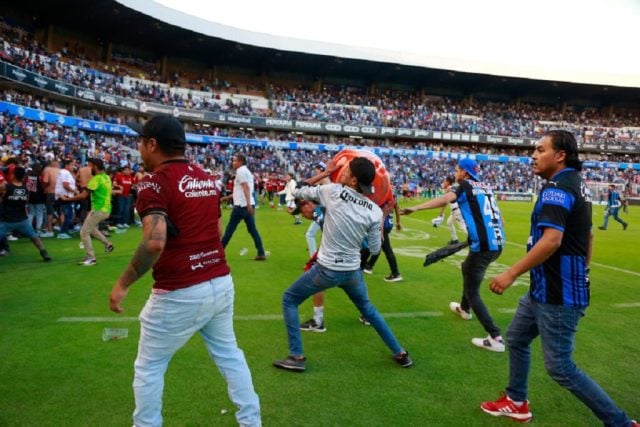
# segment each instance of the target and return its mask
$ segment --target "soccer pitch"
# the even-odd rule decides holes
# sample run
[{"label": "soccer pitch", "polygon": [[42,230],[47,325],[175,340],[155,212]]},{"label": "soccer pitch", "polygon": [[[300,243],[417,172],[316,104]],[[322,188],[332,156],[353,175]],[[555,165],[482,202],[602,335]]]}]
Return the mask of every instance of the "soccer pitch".
[{"label": "soccer pitch", "polygon": [[[464,321],[449,311],[449,301],[459,301],[462,288],[459,268],[464,252],[423,269],[424,254],[445,244],[450,238],[447,227],[433,228],[430,221],[438,211],[424,211],[402,218],[403,231],[390,234],[404,281],[393,284],[382,281],[390,272],[383,254],[370,276],[365,276],[372,300],[416,364],[410,370],[398,367],[373,329],[358,323],[358,313],[341,289],[329,290],[325,304],[326,333],[302,333],[308,369],[302,375],[273,368],[271,362],[288,354],[280,301],[283,290],[299,275],[308,256],[304,235],[309,223],[294,226],[292,216],[264,205],[257,210],[257,225],[270,256],[266,262],[254,262],[255,249],[243,225],[239,226],[226,251],[236,289],[235,327],[240,347],[244,349],[261,402],[264,426],[399,426],[508,425],[514,421],[493,418],[479,410],[480,401],[496,399],[508,380],[508,356],[475,348],[469,340],[487,335],[476,320]],[[124,303],[125,313],[119,316],[108,310],[108,296],[112,285],[129,260],[140,239],[140,229],[134,228],[123,234],[112,234],[115,251],[105,255],[96,244],[98,265],[89,268],[75,265],[85,253],[77,247],[79,240],[44,240],[54,262],[44,264],[32,244],[24,239],[11,243],[11,255],[0,260],[0,426],[131,426],[133,365],[139,333],[137,317],[151,289],[150,273],[132,287]],[[595,205],[593,218],[595,239],[591,273],[592,303],[577,333],[575,359],[579,367],[596,380],[630,416],[640,417],[636,356],[640,349],[637,332],[640,328],[640,267],[636,258],[640,223],[640,210],[633,206],[623,218],[631,224],[626,232],[617,222],[611,222],[607,231],[598,230],[605,207]],[[166,375],[163,413],[166,425],[236,426],[226,387],[197,335],[173,358]],[[573,396],[550,379],[544,369],[539,342],[533,346],[529,397],[534,423],[541,426],[600,426],[596,417]],[[502,256],[490,268],[487,279],[500,272],[524,254],[532,203],[505,202],[501,203],[508,243]],[[506,331],[518,301],[529,285],[526,275],[501,297],[490,293],[485,279],[481,293],[497,324]],[[128,339],[102,342],[102,330],[106,328],[128,328]],[[302,322],[312,314],[310,300],[299,308]],[[401,206],[413,206],[419,201],[409,201]],[[242,248],[249,248],[248,254],[240,256]],[[224,209],[223,220],[231,211]]]}]

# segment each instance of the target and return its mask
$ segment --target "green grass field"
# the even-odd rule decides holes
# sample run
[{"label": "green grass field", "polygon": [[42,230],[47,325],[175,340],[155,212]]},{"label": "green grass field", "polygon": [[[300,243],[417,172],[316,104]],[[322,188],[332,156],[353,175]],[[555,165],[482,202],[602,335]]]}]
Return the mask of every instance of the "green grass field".
[{"label": "green grass field", "polygon": [[[263,207],[257,211],[258,227],[271,257],[264,263],[251,261],[255,253],[248,232],[241,225],[227,248],[236,290],[236,333],[251,369],[262,406],[263,423],[267,426],[396,426],[510,425],[514,422],[490,417],[479,410],[479,402],[495,398],[508,382],[508,355],[488,352],[471,346],[470,339],[486,335],[476,320],[465,322],[449,311],[448,302],[459,300],[461,289],[460,254],[424,269],[421,260],[428,251],[444,245],[450,239],[447,228],[433,228],[429,222],[437,212],[424,211],[401,219],[405,230],[391,234],[404,282],[386,283],[382,278],[390,273],[383,255],[370,276],[366,276],[371,298],[400,341],[410,352],[416,364],[410,370],[398,367],[373,329],[359,324],[357,312],[340,289],[329,290],[325,305],[326,333],[302,333],[308,368],[302,375],[272,368],[271,362],[288,354],[280,302],[283,290],[300,274],[307,255],[304,233],[308,223],[297,227],[286,213]],[[131,229],[125,234],[113,234],[116,251],[107,256],[99,249],[97,267],[80,267],[75,264],[83,255],[76,240],[45,240],[54,262],[43,264],[33,246],[24,239],[12,243],[12,254],[0,260],[0,426],[130,426],[134,402],[131,385],[139,332],[136,318],[150,292],[151,278],[149,274],[132,287],[121,317],[108,310],[108,296],[114,281],[126,264],[140,238],[140,229]],[[640,210],[632,206],[627,217],[631,225],[626,232],[613,221],[606,232],[595,229],[595,246],[592,269],[592,303],[578,330],[575,355],[576,363],[603,386],[619,405],[631,415],[640,418],[640,397],[637,377],[640,321],[639,265],[637,247],[640,234]],[[166,375],[163,412],[167,426],[198,425],[235,426],[234,409],[227,396],[225,384],[208,356],[200,338],[195,336],[174,358]],[[600,425],[589,410],[545,374],[538,341],[533,350],[529,397],[535,424],[542,426],[573,426]],[[501,257],[486,275],[491,277],[522,256],[528,231],[531,203],[501,203],[509,243]],[[520,296],[527,291],[528,280],[525,276],[503,296],[492,295],[484,282],[482,294],[496,322],[506,331]],[[104,327],[123,327],[129,329],[129,338],[104,343],[101,337]],[[301,306],[301,321],[311,317],[310,300]],[[595,207],[594,226],[602,223],[603,207]],[[86,320],[66,323],[63,318]],[[249,255],[238,255],[247,246]]]}]

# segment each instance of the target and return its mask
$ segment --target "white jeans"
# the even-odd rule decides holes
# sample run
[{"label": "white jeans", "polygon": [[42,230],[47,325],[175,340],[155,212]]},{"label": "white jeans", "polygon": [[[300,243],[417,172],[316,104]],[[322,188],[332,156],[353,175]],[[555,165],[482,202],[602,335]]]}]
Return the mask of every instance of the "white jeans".
[{"label": "white jeans", "polygon": [[454,208],[456,209],[451,210],[449,217],[447,221],[447,224],[449,228],[452,240],[458,240],[458,236],[455,227],[456,223],[458,227],[463,232],[467,233],[466,229],[466,225],[463,218],[459,208]]},{"label": "white jeans", "polygon": [[133,384],[136,406],[133,416],[135,426],[162,426],[161,408],[165,372],[174,353],[184,345],[195,332],[200,332],[210,355],[227,382],[229,397],[238,408],[236,418],[240,426],[261,426],[259,399],[253,388],[251,375],[242,350],[238,348],[233,327],[234,286],[230,274],[186,288],[162,294],[152,293],[140,315],[141,330],[137,357],[135,363],[135,375]]}]

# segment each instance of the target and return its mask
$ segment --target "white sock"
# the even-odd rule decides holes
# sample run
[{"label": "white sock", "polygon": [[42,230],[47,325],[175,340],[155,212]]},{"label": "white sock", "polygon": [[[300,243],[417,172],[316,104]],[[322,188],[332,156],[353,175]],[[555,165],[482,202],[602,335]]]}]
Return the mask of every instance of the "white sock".
[{"label": "white sock", "polygon": [[525,402],[521,401],[515,401],[509,397],[509,400],[517,407],[519,407]]},{"label": "white sock", "polygon": [[319,306],[321,307],[314,307],[314,316],[313,316],[315,321],[318,325],[322,323],[323,321],[323,306]]}]

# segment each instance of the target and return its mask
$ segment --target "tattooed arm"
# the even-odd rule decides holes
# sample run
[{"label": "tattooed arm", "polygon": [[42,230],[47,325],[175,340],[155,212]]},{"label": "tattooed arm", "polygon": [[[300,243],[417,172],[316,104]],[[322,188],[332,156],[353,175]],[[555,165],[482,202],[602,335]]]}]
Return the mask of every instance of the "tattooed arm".
[{"label": "tattooed arm", "polygon": [[128,266],[122,273],[114,285],[110,295],[110,309],[115,312],[120,313],[124,310],[120,304],[127,295],[130,286],[150,269],[160,256],[165,247],[167,235],[167,227],[166,218],[163,213],[152,213],[144,216],[142,221],[143,227],[143,238]]}]

